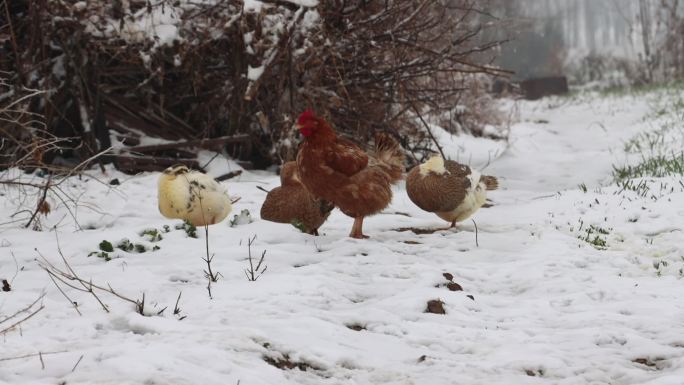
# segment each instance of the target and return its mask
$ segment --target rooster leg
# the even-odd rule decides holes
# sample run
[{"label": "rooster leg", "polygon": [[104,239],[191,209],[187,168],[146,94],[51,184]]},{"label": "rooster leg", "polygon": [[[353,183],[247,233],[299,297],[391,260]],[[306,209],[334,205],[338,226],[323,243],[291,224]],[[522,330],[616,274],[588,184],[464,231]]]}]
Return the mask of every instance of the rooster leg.
[{"label": "rooster leg", "polygon": [[319,233],[317,229],[314,229],[309,233],[314,236],[319,236]]},{"label": "rooster leg", "polygon": [[353,225],[352,230],[349,236],[352,238],[362,239],[369,238],[368,236],[364,235],[362,230],[363,222],[364,217],[356,217]]},{"label": "rooster leg", "polygon": [[438,228],[433,231],[450,231],[453,229],[458,229],[456,225],[456,220],[455,220],[451,222],[450,226],[443,228]]}]

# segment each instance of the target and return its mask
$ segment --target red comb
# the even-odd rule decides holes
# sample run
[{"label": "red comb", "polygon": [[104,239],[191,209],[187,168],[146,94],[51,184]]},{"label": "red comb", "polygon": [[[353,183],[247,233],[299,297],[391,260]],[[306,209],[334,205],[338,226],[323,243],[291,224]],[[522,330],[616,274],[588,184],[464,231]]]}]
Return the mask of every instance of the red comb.
[{"label": "red comb", "polygon": [[309,120],[314,118],[315,117],[314,112],[310,109],[308,109],[301,113],[301,114],[298,119],[298,124],[302,124]]}]

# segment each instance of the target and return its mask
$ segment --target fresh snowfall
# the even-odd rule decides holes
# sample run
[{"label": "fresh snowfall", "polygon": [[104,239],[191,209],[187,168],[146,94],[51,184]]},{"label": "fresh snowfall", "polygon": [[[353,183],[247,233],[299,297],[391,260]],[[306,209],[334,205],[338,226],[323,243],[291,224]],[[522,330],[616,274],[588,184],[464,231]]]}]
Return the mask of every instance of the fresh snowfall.
[{"label": "fresh snowfall", "polygon": [[[504,102],[513,119],[508,141],[450,135],[433,126],[447,156],[499,178],[500,189],[489,193],[490,205],[449,231],[447,222],[412,205],[402,183],[395,187],[392,204],[380,214],[365,219],[364,232],[371,238],[360,241],[347,237],[353,220],[336,210],[314,238],[292,226],[260,220],[259,211],[267,191],[280,184],[274,171],[247,171],[223,183],[236,201],[227,220],[207,228],[212,271],[218,278],[207,291],[205,230],[162,217],[157,208],[157,172],[128,176],[108,167],[69,178],[58,186],[70,200],[47,196],[52,211],[33,222],[40,229],[24,228],[40,193],[30,189],[4,186],[0,192],[0,278],[7,281],[0,295],[0,384],[190,385],[399,384],[403,385],[619,384],[684,385],[684,184],[681,173],[666,160],[681,161],[684,144],[684,91],[671,87],[647,92],[580,92],[534,102]],[[240,168],[234,161],[202,152],[200,159],[214,177]],[[47,177],[10,170],[5,174],[30,183]]]}]

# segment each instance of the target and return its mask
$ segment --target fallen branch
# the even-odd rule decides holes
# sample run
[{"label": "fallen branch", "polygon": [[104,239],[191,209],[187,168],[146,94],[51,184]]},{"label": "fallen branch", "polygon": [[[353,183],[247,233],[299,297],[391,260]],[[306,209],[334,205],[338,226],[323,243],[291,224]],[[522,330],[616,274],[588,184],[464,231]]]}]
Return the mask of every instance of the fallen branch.
[{"label": "fallen branch", "polygon": [[231,179],[238,176],[242,174],[243,171],[241,170],[235,170],[215,178],[216,181],[220,182],[222,181]]},{"label": "fallen branch", "polygon": [[67,270],[62,270],[51,263],[35,248],[42,261],[38,261],[39,266],[46,271],[55,285],[76,309],[78,304],[69,298],[59,285],[58,281],[64,285],[77,291],[91,294],[101,306],[104,311],[109,312],[109,308],[100,298],[97,294],[96,290],[108,293],[135,306],[136,310],[139,314],[144,315],[144,294],[141,300],[134,300],[118,293],[107,283],[107,287],[93,283],[92,280],[86,280],[81,278],[70,265],[62,252],[58,241],[58,252]]},{"label": "fallen branch", "polygon": [[69,351],[63,350],[61,351],[41,352],[22,355],[21,356],[11,357],[0,358],[0,362],[4,361],[8,361],[26,358],[29,358],[42,355],[50,355],[55,354],[66,353]]},{"label": "fallen branch", "polygon": [[139,146],[129,148],[128,151],[132,152],[145,153],[173,149],[195,147],[199,147],[205,149],[215,149],[220,146],[233,143],[245,143],[251,140],[249,135],[236,135],[234,136],[226,136],[214,138],[203,139],[161,144],[157,145]]},{"label": "fallen branch", "polygon": [[0,320],[0,325],[9,322],[18,318],[21,314],[26,313],[30,313],[22,318],[17,320],[8,326],[0,330],[0,334],[3,334],[11,330],[31,318],[44,309],[44,305],[41,303],[37,309],[34,309],[34,306],[45,297],[45,293],[43,293],[29,305],[24,308],[19,310],[13,314],[4,318],[5,319]]},{"label": "fallen branch", "polygon": [[171,166],[182,164],[192,169],[199,169],[199,162],[194,159],[181,159],[169,157],[139,156],[127,155],[115,155],[110,157],[115,163],[118,169],[123,172],[132,173],[136,173],[142,171],[162,171]]}]

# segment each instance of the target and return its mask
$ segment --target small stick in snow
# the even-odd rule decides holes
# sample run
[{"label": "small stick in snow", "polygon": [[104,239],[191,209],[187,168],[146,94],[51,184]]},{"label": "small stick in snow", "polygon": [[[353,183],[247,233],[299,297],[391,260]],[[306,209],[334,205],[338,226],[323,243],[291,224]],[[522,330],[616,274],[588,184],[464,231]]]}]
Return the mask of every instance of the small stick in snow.
[{"label": "small stick in snow", "polygon": [[243,171],[241,170],[236,170],[217,177],[217,178],[214,179],[219,182],[223,181],[228,180],[241,175]]},{"label": "small stick in snow", "polygon": [[[10,280],[10,285],[13,284],[15,279],[20,271],[17,259],[14,253],[11,251],[10,253],[14,261],[15,265],[15,272],[13,276]],[[23,267],[22,268],[23,270]]]},{"label": "small stick in snow", "polygon": [[[208,294],[210,299],[213,299],[211,288],[212,282],[217,282],[220,274],[219,272],[214,273],[212,270],[211,263],[215,254],[210,255],[209,248],[209,239],[208,222],[203,217],[205,233],[205,245],[206,257],[201,258],[207,265],[207,269],[203,271],[205,276],[208,280],[207,288]],[[199,194],[195,195],[198,197],[200,208],[202,211],[203,216],[204,212],[202,204],[202,196]],[[234,203],[238,200],[230,202]]]},{"label": "small stick in snow", "polygon": [[76,363],[73,367],[71,372],[73,373],[74,372],[81,361],[83,359],[84,355],[81,355],[79,359],[78,359]]},{"label": "small stick in snow", "polygon": [[61,350],[63,351],[42,352],[30,354],[26,354],[21,356],[11,357],[0,358],[0,362],[5,361],[15,360],[19,359],[28,358],[34,357],[40,355],[47,355],[63,353],[69,352],[66,350]]},{"label": "small stick in snow", "polygon": [[220,155],[217,151],[212,158],[208,160],[205,164],[200,167],[203,170],[205,170],[211,162]]},{"label": "small stick in snow", "polygon": [[31,318],[39,312],[43,310],[45,306],[41,303],[39,307],[35,310],[33,310],[34,306],[46,296],[45,291],[35,300],[29,305],[11,315],[6,317],[0,321],[0,325],[17,317],[23,313],[31,312],[23,318],[0,330],[0,334],[3,334],[11,330]]},{"label": "small stick in snow", "polygon": [[478,228],[476,222],[475,223],[474,219],[471,219],[474,225],[475,229],[475,233],[476,247],[479,247],[478,236]]},{"label": "small stick in snow", "polygon": [[264,261],[266,250],[263,251],[259,261],[255,267],[253,263],[253,259],[251,253],[251,247],[256,238],[256,234],[252,238],[248,238],[248,258],[250,266],[249,270],[245,268],[245,273],[249,281],[255,281],[266,271],[267,267],[266,265],[262,270],[261,266]]},{"label": "small stick in snow", "polygon": [[179,320],[182,320],[187,317],[185,316],[180,316],[181,311],[182,311],[179,306],[179,302],[182,294],[182,291],[180,291],[175,304],[173,314],[177,316],[179,316]]}]

